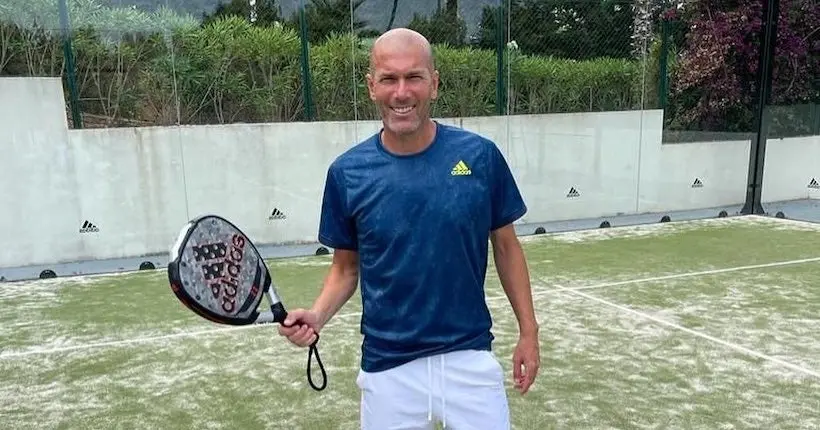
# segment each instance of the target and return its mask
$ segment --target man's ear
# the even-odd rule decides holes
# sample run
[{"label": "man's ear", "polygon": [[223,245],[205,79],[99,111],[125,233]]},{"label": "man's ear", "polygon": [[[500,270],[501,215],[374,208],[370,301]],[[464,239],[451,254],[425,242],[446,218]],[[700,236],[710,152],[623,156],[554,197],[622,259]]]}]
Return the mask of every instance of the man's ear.
[{"label": "man's ear", "polygon": [[371,74],[367,72],[366,76],[366,80],[370,98],[375,101],[375,98],[373,78]]},{"label": "man's ear", "polygon": [[438,70],[434,70],[432,76],[432,88],[431,97],[433,100],[437,99],[438,95],[438,90],[440,79]]}]

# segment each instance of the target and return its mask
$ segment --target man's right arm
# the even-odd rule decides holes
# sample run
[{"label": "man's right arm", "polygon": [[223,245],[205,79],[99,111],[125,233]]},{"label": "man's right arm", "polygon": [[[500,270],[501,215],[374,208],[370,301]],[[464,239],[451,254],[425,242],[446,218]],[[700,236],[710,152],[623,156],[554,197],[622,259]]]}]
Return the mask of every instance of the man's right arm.
[{"label": "man's right arm", "polygon": [[312,306],[311,310],[317,314],[319,330],[328,323],[352,296],[357,289],[359,277],[358,266],[358,252],[350,250],[338,249],[333,254],[332,263],[328,273],[325,278],[322,290]]},{"label": "man's right arm", "polygon": [[318,314],[318,328],[323,327],[350,298],[355,291],[358,284],[358,240],[355,223],[350,210],[346,182],[342,171],[337,163],[332,163],[328,170],[322,201],[318,235],[319,241],[323,244],[334,249],[331,267],[325,278],[322,290],[314,302],[311,310]]},{"label": "man's right arm", "polygon": [[294,309],[290,311],[283,324],[278,327],[279,334],[286,337],[296,345],[304,347],[313,343],[317,335],[322,329],[352,296],[358,286],[358,252],[350,250],[338,249],[333,253],[333,260],[329,271],[325,278],[323,286],[311,309]]}]

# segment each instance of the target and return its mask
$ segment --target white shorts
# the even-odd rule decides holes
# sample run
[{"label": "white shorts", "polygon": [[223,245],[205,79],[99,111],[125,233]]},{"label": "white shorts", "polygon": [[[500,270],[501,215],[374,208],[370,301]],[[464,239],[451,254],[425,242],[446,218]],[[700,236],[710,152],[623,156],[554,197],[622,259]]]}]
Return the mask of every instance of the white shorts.
[{"label": "white shorts", "polygon": [[432,429],[437,420],[445,428],[460,430],[483,429],[504,430],[510,428],[509,408],[505,389],[503,368],[490,351],[465,350],[419,359],[383,372],[365,372],[360,369],[357,384],[361,390],[361,429],[366,430],[405,430]]}]

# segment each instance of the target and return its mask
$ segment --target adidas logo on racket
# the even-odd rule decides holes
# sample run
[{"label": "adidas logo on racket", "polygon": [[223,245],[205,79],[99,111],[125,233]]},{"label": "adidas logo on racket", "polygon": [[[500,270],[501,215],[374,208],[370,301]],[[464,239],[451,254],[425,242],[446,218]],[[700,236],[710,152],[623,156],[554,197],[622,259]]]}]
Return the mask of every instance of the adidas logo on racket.
[{"label": "adidas logo on racket", "polygon": [[[181,231],[171,251],[168,273],[170,286],[176,297],[190,310],[202,317],[216,323],[230,325],[248,325],[274,322],[284,324],[287,312],[278,294],[267,266],[256,248],[247,236],[234,225],[222,217],[211,215],[205,215],[190,221]],[[307,369],[307,377],[311,387],[319,392],[327,386],[327,376],[316,346],[319,339],[318,333],[316,339],[309,347]],[[312,381],[311,364],[314,354],[323,378],[322,385],[318,386]],[[259,307],[263,297],[269,302],[270,311],[260,312]]]}]

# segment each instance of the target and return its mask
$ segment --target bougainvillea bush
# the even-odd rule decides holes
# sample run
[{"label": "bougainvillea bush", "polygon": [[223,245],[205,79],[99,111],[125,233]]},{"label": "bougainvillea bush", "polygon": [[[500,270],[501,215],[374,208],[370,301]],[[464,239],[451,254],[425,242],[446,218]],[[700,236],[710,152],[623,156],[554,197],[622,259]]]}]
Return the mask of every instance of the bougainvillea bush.
[{"label": "bougainvillea bush", "polygon": [[[670,99],[671,128],[709,131],[752,132],[758,87],[757,83],[761,46],[761,34],[764,23],[762,0],[725,1],[711,0],[698,0],[685,4],[683,9],[664,13],[665,18],[688,27],[685,43],[672,76],[672,93]],[[791,121],[811,122],[816,113],[806,108],[809,103],[818,103],[820,82],[820,3],[816,0],[780,0],[771,100],[772,105],[793,107],[791,116],[782,109],[772,122],[780,122],[779,127],[805,128],[806,124],[782,124]]]}]

